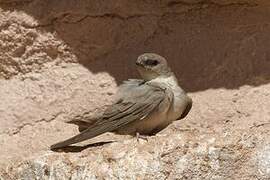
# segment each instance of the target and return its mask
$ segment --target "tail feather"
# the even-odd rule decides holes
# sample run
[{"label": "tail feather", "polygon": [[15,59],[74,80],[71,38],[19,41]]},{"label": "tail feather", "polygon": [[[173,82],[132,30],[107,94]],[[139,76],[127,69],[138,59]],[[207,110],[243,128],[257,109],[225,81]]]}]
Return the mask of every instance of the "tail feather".
[{"label": "tail feather", "polygon": [[53,149],[57,149],[65,147],[70,145],[76,143],[89,139],[90,139],[94,137],[103,133],[103,132],[98,133],[92,132],[88,129],[85,130],[81,132],[81,133],[70,138],[61,142],[54,144],[49,148]]}]

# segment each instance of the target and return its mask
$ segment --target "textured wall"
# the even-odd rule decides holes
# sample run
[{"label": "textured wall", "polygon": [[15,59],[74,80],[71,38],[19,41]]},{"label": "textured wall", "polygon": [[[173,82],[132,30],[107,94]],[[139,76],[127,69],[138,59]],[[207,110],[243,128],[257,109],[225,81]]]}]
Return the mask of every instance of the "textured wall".
[{"label": "textured wall", "polygon": [[[270,78],[270,2],[266,0],[198,0],[130,1],[118,0],[114,1],[48,0],[0,0],[0,9],[0,146],[0,178],[19,178],[32,179],[35,175],[44,178],[85,178],[132,178],[162,178],[225,179],[238,178],[243,179],[270,178],[270,144],[269,140],[270,106],[269,82]],[[185,121],[177,122],[156,137],[151,137],[149,141],[138,143],[129,137],[108,135],[97,139],[101,141],[107,138],[116,138],[119,142],[88,148],[78,153],[56,153],[48,150],[49,145],[77,133],[76,127],[63,123],[74,118],[85,118],[92,115],[98,108],[110,103],[118,85],[123,79],[139,77],[133,65],[136,57],[143,52],[156,52],[166,57],[183,86],[194,100],[194,107]]]}]

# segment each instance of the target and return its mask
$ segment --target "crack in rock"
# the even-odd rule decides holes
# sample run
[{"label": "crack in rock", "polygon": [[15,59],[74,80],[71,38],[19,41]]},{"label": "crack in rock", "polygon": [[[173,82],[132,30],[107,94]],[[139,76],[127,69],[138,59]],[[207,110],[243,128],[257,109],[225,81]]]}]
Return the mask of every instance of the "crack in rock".
[{"label": "crack in rock", "polygon": [[138,18],[146,16],[153,16],[158,17],[161,19],[160,20],[167,15],[171,14],[172,15],[181,15],[185,13],[189,12],[193,10],[201,10],[201,9],[213,6],[221,8],[226,7],[235,6],[239,6],[254,7],[258,5],[257,3],[245,2],[224,3],[224,4],[211,1],[207,0],[204,0],[196,2],[178,1],[171,1],[167,3],[168,8],[171,8],[178,5],[187,6],[192,8],[182,12],[168,12],[157,14],[159,13],[148,13],[134,14],[127,16],[115,13],[111,13],[93,14],[87,14],[75,21],[64,21],[64,19],[70,16],[75,15],[81,15],[79,14],[74,14],[71,12],[66,12],[61,14],[56,17],[53,17],[48,23],[35,25],[31,26],[32,25],[25,25],[26,28],[36,28],[54,26],[55,22],[60,22],[70,24],[74,24],[82,22],[87,19],[90,18],[117,18],[117,19],[125,21],[134,18]]},{"label": "crack in rock", "polygon": [[39,123],[42,122],[47,122],[47,123],[51,122],[55,120],[62,114],[64,113],[62,112],[60,112],[54,115],[53,116],[52,118],[48,119],[43,118],[34,122],[35,123],[25,123],[18,127],[13,131],[10,133],[9,132],[9,136],[12,136],[20,133],[22,130],[23,129],[27,126],[34,126]]}]

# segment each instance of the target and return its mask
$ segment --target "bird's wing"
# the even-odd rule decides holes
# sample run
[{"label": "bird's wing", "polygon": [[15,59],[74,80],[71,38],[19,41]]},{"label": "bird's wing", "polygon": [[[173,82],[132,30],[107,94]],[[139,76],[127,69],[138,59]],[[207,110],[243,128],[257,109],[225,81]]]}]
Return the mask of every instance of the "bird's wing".
[{"label": "bird's wing", "polygon": [[192,103],[193,105],[192,99],[188,97],[188,99],[186,107],[180,118],[181,119],[185,118],[191,109],[192,107]]},{"label": "bird's wing", "polygon": [[[87,113],[82,116],[81,115],[77,116],[71,120],[69,121],[66,122],[68,123],[77,125],[80,132],[84,131],[85,130],[97,121],[101,119],[104,112],[104,109],[98,109],[96,113],[95,113],[90,116]],[[123,82],[123,83],[119,88],[118,95],[119,96],[115,98],[118,100],[122,98],[121,97],[125,96],[127,92],[130,92],[130,90],[144,83],[145,83],[145,81],[140,79],[130,79],[128,80]]]},{"label": "bird's wing", "polygon": [[64,141],[51,146],[51,149],[54,149],[63,147],[89,139],[104,133],[113,131],[121,127],[134,121],[143,119],[160,106],[161,103],[168,98],[171,94],[166,92],[166,89],[160,87],[156,85],[150,85],[141,81],[136,83],[133,81],[126,81],[120,88],[117,97],[120,99],[106,109],[101,119],[83,131],[79,134],[71,138]]}]

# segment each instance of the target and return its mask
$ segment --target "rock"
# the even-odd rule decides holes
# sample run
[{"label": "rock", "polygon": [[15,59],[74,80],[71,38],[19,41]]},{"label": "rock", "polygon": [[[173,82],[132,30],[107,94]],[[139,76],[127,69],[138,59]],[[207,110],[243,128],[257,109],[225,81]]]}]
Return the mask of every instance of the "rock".
[{"label": "rock", "polygon": [[[218,179],[270,179],[270,90],[269,32],[270,5],[267,0],[208,1],[204,0],[182,1],[105,1],[78,1],[2,0],[0,4],[0,118],[0,179]],[[108,133],[60,152],[49,151],[49,145],[79,133],[75,126],[65,123],[75,118],[87,119],[110,103],[118,85],[125,79],[139,77],[133,65],[136,57],[143,52],[156,52],[166,57],[179,78],[180,83],[193,99],[194,105],[189,115],[184,120],[175,122],[156,136],[149,137],[148,141],[137,141],[133,137],[116,135]]]}]

